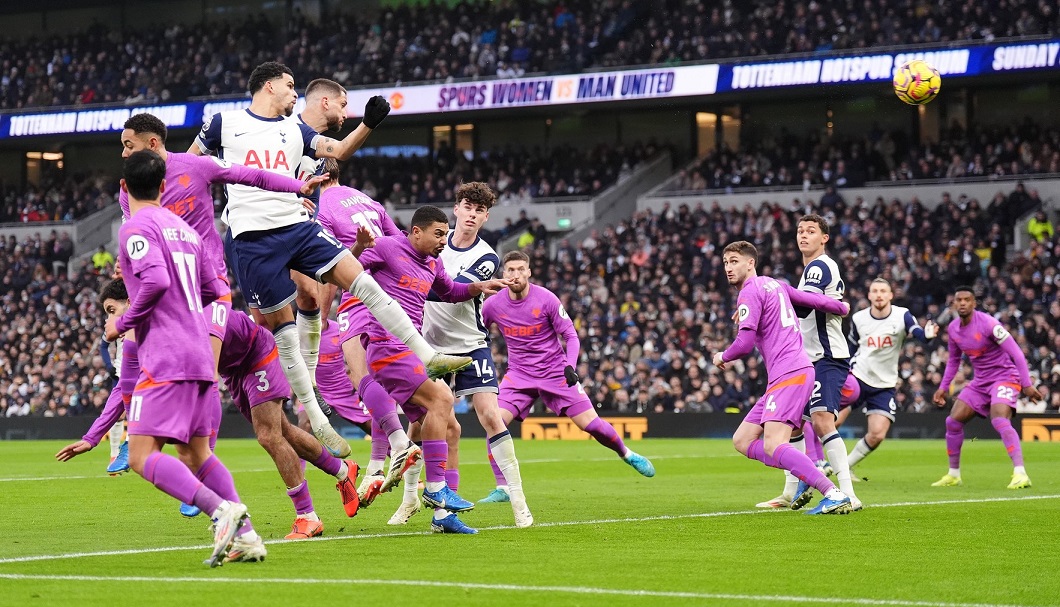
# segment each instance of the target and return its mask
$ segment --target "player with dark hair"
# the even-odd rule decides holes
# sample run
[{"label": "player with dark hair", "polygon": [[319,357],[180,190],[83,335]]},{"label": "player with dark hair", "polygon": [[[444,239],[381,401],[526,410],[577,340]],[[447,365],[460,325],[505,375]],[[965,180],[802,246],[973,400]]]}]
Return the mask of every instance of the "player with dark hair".
[{"label": "player with dark hair", "polygon": [[941,384],[932,401],[940,407],[945,406],[947,394],[960,366],[962,355],[968,357],[974,376],[971,382],[961,390],[945,423],[947,453],[949,457],[949,472],[931,486],[961,486],[960,459],[964,436],[964,425],[976,415],[988,418],[1000,437],[1014,467],[1009,489],[1030,488],[1031,481],[1025,470],[1020,439],[1011,422],[1020,393],[1038,401],[1043,397],[1032,382],[1024,353],[1011,335],[997,319],[977,309],[976,295],[971,286],[959,286],[954,290],[953,307],[958,317],[947,326],[949,357]]}]

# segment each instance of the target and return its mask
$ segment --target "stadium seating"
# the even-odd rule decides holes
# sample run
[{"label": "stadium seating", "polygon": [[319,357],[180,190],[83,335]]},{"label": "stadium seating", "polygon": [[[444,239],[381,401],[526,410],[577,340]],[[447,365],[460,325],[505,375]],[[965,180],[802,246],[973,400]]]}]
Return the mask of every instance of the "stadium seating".
[{"label": "stadium seating", "polygon": [[[251,67],[263,61],[280,59],[291,66],[300,84],[325,75],[347,86],[518,75],[537,72],[571,72],[592,67],[674,64],[703,60],[877,46],[1056,34],[1060,29],[1059,13],[1047,2],[1016,0],[991,8],[970,0],[912,4],[891,0],[867,3],[841,1],[757,3],[746,0],[732,0],[716,6],[678,1],[618,0],[578,3],[559,0],[543,3],[462,2],[450,9],[448,2],[387,8],[375,16],[331,15],[315,24],[298,13],[287,24],[272,23],[257,15],[239,22],[174,25],[119,31],[97,22],[77,34],[0,42],[0,109],[100,103],[152,104],[195,96],[243,94]],[[275,48],[277,39],[288,41],[281,49]]]}]

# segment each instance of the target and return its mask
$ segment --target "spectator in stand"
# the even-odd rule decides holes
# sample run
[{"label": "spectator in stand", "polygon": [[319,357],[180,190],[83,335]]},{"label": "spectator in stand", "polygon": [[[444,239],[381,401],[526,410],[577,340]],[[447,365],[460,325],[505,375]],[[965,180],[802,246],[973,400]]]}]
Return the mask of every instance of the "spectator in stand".
[{"label": "spectator in stand", "polygon": [[96,253],[93,254],[91,259],[93,266],[98,274],[107,274],[113,269],[115,261],[114,256],[108,251],[104,245],[100,245]]},{"label": "spectator in stand", "polygon": [[1053,238],[1054,234],[1054,229],[1052,224],[1044,210],[1038,210],[1028,224],[1028,232],[1030,236],[1040,243]]}]

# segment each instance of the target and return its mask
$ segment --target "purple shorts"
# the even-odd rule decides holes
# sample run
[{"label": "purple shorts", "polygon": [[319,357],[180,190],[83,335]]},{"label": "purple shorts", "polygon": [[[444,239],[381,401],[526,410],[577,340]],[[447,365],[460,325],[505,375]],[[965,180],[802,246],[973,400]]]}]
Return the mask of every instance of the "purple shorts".
[{"label": "purple shorts", "polygon": [[248,359],[258,361],[252,369],[221,375],[228,388],[234,403],[245,418],[251,422],[251,409],[261,404],[275,400],[284,401],[290,394],[291,390],[278,357],[278,350],[272,340],[257,339],[252,346],[253,350]]},{"label": "purple shorts", "polygon": [[232,307],[231,295],[229,294],[211,303],[203,309],[203,314],[206,320],[210,335],[223,341],[225,335],[227,330],[228,319],[231,313]]},{"label": "purple shorts", "polygon": [[571,418],[594,408],[580,383],[573,386],[567,386],[565,378],[562,374],[546,378],[536,379],[514,375],[509,371],[500,383],[498,401],[500,408],[511,412],[515,420],[522,421],[527,417],[535,400],[539,397],[547,408],[556,415]]},{"label": "purple shorts", "polygon": [[1015,409],[1021,390],[1019,383],[1012,381],[977,382],[973,381],[964,387],[958,395],[957,399],[966,403],[975,413],[984,417],[990,417],[990,409],[992,404],[1004,404]]},{"label": "purple shorts", "polygon": [[220,401],[216,386],[213,382],[193,381],[173,381],[156,383],[141,372],[140,380],[134,391],[127,408],[128,431],[129,435],[138,435],[169,439],[168,442],[187,444],[194,437],[207,437],[216,435],[221,415]]},{"label": "purple shorts", "polygon": [[337,311],[337,319],[340,333],[339,340],[340,345],[365,333],[373,316],[365,305],[348,293],[344,293]]},{"label": "purple shorts", "polygon": [[757,425],[763,425],[767,422],[782,422],[796,429],[802,427],[804,410],[813,390],[815,379],[814,368],[808,367],[782,376],[770,382],[765,393],[756,403],[745,417],[744,422]]},{"label": "purple shorts", "polygon": [[368,410],[356,395],[352,395],[344,398],[329,398],[327,394],[323,394],[326,401],[340,417],[354,424],[370,423],[372,418]]},{"label": "purple shorts", "polygon": [[408,402],[422,384],[428,380],[423,362],[402,342],[390,340],[369,341],[366,347],[366,356],[369,372],[372,378],[389,393],[402,408],[411,421],[418,419],[423,415],[416,416],[411,410],[420,408]]}]

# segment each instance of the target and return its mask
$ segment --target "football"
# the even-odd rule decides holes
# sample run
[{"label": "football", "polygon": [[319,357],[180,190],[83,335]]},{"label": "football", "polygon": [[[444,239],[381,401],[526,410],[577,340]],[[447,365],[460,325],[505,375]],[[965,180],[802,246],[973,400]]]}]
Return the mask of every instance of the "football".
[{"label": "football", "polygon": [[907,62],[895,69],[892,83],[895,93],[900,100],[907,104],[914,105],[923,105],[933,100],[938,94],[941,88],[941,77],[938,70],[922,60],[916,59]]}]

